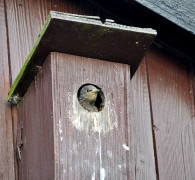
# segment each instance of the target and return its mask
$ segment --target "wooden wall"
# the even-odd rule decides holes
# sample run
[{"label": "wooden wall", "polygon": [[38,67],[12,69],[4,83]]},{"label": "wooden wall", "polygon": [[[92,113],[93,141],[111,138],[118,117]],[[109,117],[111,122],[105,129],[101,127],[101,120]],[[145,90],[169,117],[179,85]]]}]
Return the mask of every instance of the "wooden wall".
[{"label": "wooden wall", "polygon": [[[194,102],[195,98],[194,73],[194,66],[182,59],[173,56],[157,48],[152,47],[143,60],[138,70],[131,81],[131,106],[130,111],[131,121],[130,119],[131,144],[130,148],[131,152],[131,175],[132,179],[142,179],[154,180],[152,179],[172,180],[195,179],[195,113]],[[16,107],[12,107],[6,101],[6,97],[10,87],[17,75],[40,31],[50,10],[56,10],[66,12],[81,14],[96,15],[99,11],[95,8],[89,5],[83,0],[19,0],[0,0],[0,179],[4,180],[11,179],[17,179],[18,175],[15,149],[17,126],[17,120]]]}]

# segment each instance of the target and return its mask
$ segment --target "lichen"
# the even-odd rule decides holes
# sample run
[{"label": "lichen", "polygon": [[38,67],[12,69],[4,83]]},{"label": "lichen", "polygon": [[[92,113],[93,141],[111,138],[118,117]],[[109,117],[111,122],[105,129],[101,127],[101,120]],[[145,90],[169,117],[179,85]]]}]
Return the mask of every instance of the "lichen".
[{"label": "lichen", "polygon": [[17,94],[12,96],[11,96],[9,100],[13,105],[18,105],[21,100],[21,97]]},{"label": "lichen", "polygon": [[43,27],[39,35],[37,40],[35,42],[32,49],[31,50],[29,54],[20,71],[14,82],[11,87],[8,93],[7,101],[8,101],[14,104],[19,102],[14,102],[15,97],[17,97],[21,99],[21,97],[19,97],[19,94],[14,94],[16,93],[15,91],[18,84],[22,78],[25,72],[25,71],[28,67],[30,61],[36,49],[44,34],[47,28],[51,21],[51,14],[49,14],[49,15],[46,22]]}]

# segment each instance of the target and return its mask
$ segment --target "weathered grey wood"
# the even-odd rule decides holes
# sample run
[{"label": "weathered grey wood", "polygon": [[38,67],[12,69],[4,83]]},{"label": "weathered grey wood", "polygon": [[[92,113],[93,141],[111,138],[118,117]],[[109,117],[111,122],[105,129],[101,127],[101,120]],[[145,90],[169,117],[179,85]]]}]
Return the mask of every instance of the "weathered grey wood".
[{"label": "weathered grey wood", "polygon": [[[92,59],[76,56],[57,53],[51,53],[51,56],[49,56],[25,95],[18,109],[19,113],[19,126],[22,130],[18,137],[18,142],[23,142],[22,155],[22,160],[19,165],[20,169],[20,179],[106,179],[130,179],[130,160],[129,133],[128,129],[129,125],[129,116],[128,107],[130,103],[129,99],[130,71],[129,66],[121,64]],[[102,88],[106,98],[104,110],[97,112],[90,112],[82,108],[79,104],[77,97],[77,92],[80,86],[85,83],[92,83]]]},{"label": "weathered grey wood", "polygon": [[[157,30],[158,34],[154,41],[154,42],[158,47],[163,48],[176,55],[184,58],[184,61],[189,60],[194,62],[195,57],[195,53],[193,45],[195,41],[195,34],[188,30],[189,26],[193,25],[192,29],[195,31],[194,24],[191,20],[195,17],[191,14],[194,14],[194,8],[193,0],[188,0],[186,4],[184,0],[179,1],[179,0],[164,1],[162,0],[139,0],[135,1],[129,0],[118,0],[114,1],[110,0],[105,1],[103,0],[87,0],[96,6],[101,8],[107,15],[102,18],[107,18],[107,16],[111,16],[117,22],[121,22],[125,24],[130,24],[134,26],[141,27],[151,27]],[[181,20],[186,26],[181,26],[176,22]],[[161,12],[157,11],[161,8]],[[175,21],[171,21],[171,19],[175,19]],[[181,6],[185,3],[184,7]],[[162,9],[166,7],[168,9]],[[185,12],[189,10],[189,13]],[[189,18],[186,17],[189,15]],[[174,9],[174,5],[176,6]],[[181,14],[185,14],[184,16]],[[171,12],[171,14],[168,13]]]},{"label": "weathered grey wood", "polygon": [[151,10],[162,16],[176,24],[184,29],[191,32],[191,33],[195,34],[195,20],[194,16],[195,12],[195,4],[194,0],[173,0],[169,1],[159,0],[136,0],[137,2]]},{"label": "weathered grey wood", "polygon": [[191,97],[192,90],[189,83],[187,71],[185,63],[181,63],[181,59],[175,59],[171,56],[165,55],[160,51],[156,49],[152,49],[148,54],[147,58],[148,62],[148,67],[149,81],[151,96],[152,114],[156,148],[157,157],[158,165],[159,179],[165,180],[169,179],[178,180],[188,179],[191,180],[195,179],[195,140],[193,135],[194,127],[194,117],[191,116],[191,109],[192,105],[191,102],[192,95]]},{"label": "weathered grey wood", "polygon": [[[81,57],[57,53],[51,53],[52,69],[52,88],[53,104],[54,131],[56,163],[56,178],[63,179],[117,179],[130,179],[130,167],[129,134],[128,130],[129,124],[129,117],[128,108],[130,104],[129,99],[129,86],[130,77],[129,66],[121,64],[103,61]],[[104,93],[106,98],[104,109],[97,113],[93,112],[91,113],[81,107],[77,99],[77,92],[81,85],[86,83],[91,83],[100,87]]]},{"label": "weathered grey wood", "polygon": [[12,124],[11,109],[8,105],[6,101],[6,97],[10,87],[9,77],[9,73],[8,52],[7,38],[6,27],[5,8],[4,1],[0,0],[0,179],[2,180],[15,179],[14,169],[13,140]]},{"label": "weathered grey wood", "polygon": [[150,105],[148,88],[147,77],[146,66],[145,57],[133,78],[132,78],[130,83],[131,85],[130,89],[131,89],[130,113],[130,127],[131,137],[130,141],[131,153],[131,171],[133,178],[131,179],[141,180],[145,179],[146,180],[155,180],[157,176],[155,168],[155,161],[153,141],[152,130],[151,114],[150,109]]}]

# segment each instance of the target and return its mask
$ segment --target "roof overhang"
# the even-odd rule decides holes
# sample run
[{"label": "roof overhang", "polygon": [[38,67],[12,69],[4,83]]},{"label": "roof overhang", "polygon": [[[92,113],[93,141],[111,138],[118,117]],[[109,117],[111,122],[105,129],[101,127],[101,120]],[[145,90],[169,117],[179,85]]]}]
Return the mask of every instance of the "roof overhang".
[{"label": "roof overhang", "polygon": [[99,18],[100,17],[78,15],[58,12],[51,11],[43,28],[29,55],[19,73],[8,94],[8,100],[11,101],[15,97],[22,97],[25,93],[42,65],[50,52],[58,52],[93,58],[128,64],[131,66],[131,73],[134,74],[140,63],[145,53],[152,43],[152,42],[156,35],[156,31],[148,28],[138,28],[116,24],[111,20],[107,20],[103,25]]},{"label": "roof overhang", "polygon": [[194,16],[195,12],[194,7],[195,3],[191,0],[172,0],[168,1],[158,0],[106,0],[88,0],[94,7],[98,8],[99,15],[102,19],[109,18],[113,19],[117,22],[123,24],[134,26],[143,27],[149,27],[157,30],[158,34],[153,44],[157,45],[157,47],[162,48],[167,52],[184,61],[188,60],[195,63],[195,53],[193,45],[195,41],[195,20]]}]

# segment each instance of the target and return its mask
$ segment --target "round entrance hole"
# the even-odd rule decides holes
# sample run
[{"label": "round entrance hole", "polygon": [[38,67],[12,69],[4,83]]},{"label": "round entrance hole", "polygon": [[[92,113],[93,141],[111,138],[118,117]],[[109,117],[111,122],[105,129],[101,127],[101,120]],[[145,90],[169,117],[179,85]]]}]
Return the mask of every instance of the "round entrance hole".
[{"label": "round entrance hole", "polygon": [[91,112],[97,112],[101,111],[104,107],[105,103],[105,96],[102,90],[97,86],[93,84],[83,84],[78,90],[77,97],[80,104],[83,108]]}]

